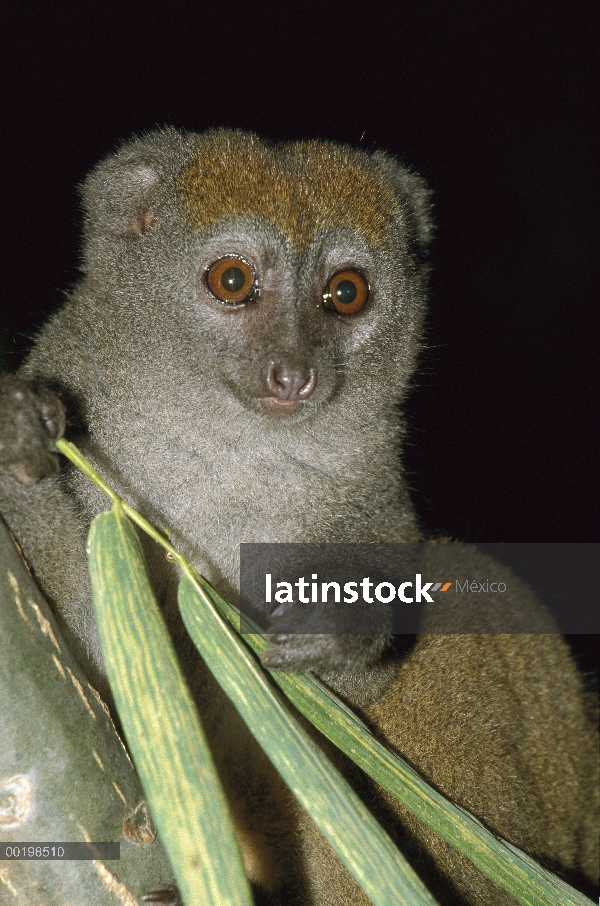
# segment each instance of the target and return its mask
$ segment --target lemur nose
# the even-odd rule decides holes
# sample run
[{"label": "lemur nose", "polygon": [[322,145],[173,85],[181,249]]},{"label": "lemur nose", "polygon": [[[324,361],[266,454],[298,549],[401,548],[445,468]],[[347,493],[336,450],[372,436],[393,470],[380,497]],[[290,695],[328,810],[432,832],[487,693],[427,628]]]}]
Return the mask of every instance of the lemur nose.
[{"label": "lemur nose", "polygon": [[317,369],[290,363],[279,363],[271,362],[268,369],[267,378],[267,385],[272,395],[283,400],[305,400],[314,392],[317,381]]}]

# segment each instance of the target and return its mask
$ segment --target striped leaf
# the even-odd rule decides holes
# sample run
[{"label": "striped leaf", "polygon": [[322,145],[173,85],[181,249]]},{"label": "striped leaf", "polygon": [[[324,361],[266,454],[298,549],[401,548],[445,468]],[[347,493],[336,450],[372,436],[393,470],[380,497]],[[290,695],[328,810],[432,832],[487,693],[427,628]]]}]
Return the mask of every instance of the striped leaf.
[{"label": "striped leaf", "polygon": [[183,678],[177,658],[149,582],[141,548],[134,529],[117,504],[112,511],[100,515],[93,521],[88,540],[88,556],[97,624],[108,678],[135,765],[186,906],[250,906],[252,899],[227,806],[192,698]]},{"label": "striped leaf", "polygon": [[[426,783],[407,763],[389,750],[376,739],[362,721],[312,674],[304,672],[273,671],[270,677],[304,716],[380,785],[393,795],[413,814],[473,862],[482,873],[508,892],[523,906],[589,906],[593,902],[508,842],[498,839],[468,812],[452,803]],[[240,628],[240,613],[220,597],[203,577],[197,577],[197,583],[231,625]],[[258,632],[243,637],[257,655],[269,646]]]},{"label": "striped leaf", "polygon": [[321,750],[291,715],[248,647],[216,611],[202,584],[189,572],[182,577],[179,589],[180,610],[187,629],[207,666],[234,704],[254,736],[292,791],[375,906],[432,906],[436,902],[388,836]]}]

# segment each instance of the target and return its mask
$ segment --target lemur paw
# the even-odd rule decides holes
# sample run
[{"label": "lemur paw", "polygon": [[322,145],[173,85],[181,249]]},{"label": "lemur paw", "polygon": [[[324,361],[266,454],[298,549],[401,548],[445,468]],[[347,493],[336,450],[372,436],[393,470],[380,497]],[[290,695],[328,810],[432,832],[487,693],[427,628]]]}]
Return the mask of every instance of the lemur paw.
[{"label": "lemur paw", "polygon": [[364,670],[381,651],[384,646],[386,637],[381,634],[382,619],[377,620],[363,608],[345,607],[345,612],[337,605],[314,605],[292,606],[281,615],[273,618],[266,637],[271,647],[262,653],[261,662],[267,669],[330,671]]},{"label": "lemur paw", "polygon": [[8,472],[20,483],[30,487],[45,477],[56,473],[59,468],[57,455],[54,449],[54,442],[62,436],[65,430],[66,416],[64,405],[55,393],[46,387],[24,380],[12,375],[5,375],[0,378],[0,468]]},{"label": "lemur paw", "polygon": [[327,669],[332,659],[336,660],[335,655],[335,649],[339,647],[339,639],[330,635],[313,635],[283,634],[274,635],[270,634],[265,637],[271,646],[261,654],[261,663],[270,670],[296,670]]}]

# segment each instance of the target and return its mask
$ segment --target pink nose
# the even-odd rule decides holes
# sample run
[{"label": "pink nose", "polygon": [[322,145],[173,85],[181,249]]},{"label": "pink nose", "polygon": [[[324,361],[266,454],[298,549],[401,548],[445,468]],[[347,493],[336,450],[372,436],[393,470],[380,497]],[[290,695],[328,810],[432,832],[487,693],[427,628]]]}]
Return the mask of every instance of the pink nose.
[{"label": "pink nose", "polygon": [[308,398],[315,389],[317,381],[317,373],[316,368],[307,369],[302,367],[296,367],[285,364],[271,363],[268,370],[267,383],[269,390],[273,396],[283,400],[303,400]]}]

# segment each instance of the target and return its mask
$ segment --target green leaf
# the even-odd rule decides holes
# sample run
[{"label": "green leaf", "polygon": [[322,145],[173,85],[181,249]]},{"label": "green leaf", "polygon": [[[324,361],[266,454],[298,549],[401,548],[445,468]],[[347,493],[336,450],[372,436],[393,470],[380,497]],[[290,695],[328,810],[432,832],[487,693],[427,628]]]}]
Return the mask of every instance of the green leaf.
[{"label": "green leaf", "polygon": [[431,906],[436,902],[387,835],[322,751],[294,719],[251,652],[216,611],[202,584],[189,572],[182,577],[179,589],[179,605],[186,628],[207,665],[243,718],[252,733],[292,791],[375,906]]},{"label": "green leaf", "polygon": [[[452,803],[426,783],[409,765],[379,742],[360,719],[314,676],[305,672],[272,671],[270,677],[304,716],[380,785],[393,795],[414,815],[472,861],[482,873],[508,892],[523,906],[589,906],[593,902],[537,863],[526,854],[511,844],[496,837],[468,812]],[[204,578],[198,577],[197,582],[230,624],[239,629],[240,613],[220,597]],[[257,655],[269,646],[259,632],[242,636]]]},{"label": "green leaf", "polygon": [[183,678],[177,658],[149,582],[141,548],[134,529],[117,504],[111,512],[101,514],[93,521],[88,540],[88,557],[97,623],[107,674],[132,756],[185,904],[217,906],[250,906],[252,898],[227,806],[192,698]]}]

